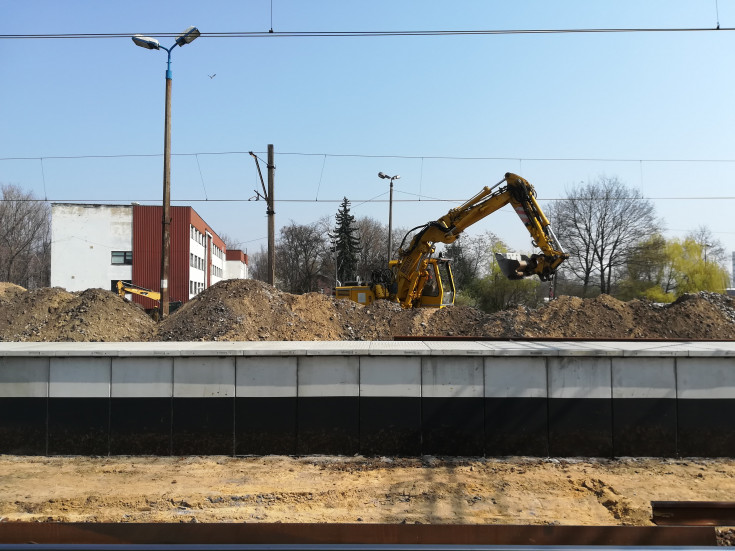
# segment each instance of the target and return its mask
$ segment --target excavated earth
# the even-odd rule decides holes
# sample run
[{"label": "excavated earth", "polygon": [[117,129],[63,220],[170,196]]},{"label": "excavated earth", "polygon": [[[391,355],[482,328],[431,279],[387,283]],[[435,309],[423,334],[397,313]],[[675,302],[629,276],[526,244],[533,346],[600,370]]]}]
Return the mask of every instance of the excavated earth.
[{"label": "excavated earth", "polygon": [[625,338],[729,340],[735,338],[735,304],[731,298],[717,293],[686,295],[671,304],[659,305],[645,301],[622,302],[606,295],[591,299],[563,296],[534,310],[522,307],[489,315],[470,307],[404,310],[394,303],[382,301],[366,306],[316,293],[293,295],[256,280],[227,280],[210,287],[159,324],[153,321],[138,305],[124,300],[112,292],[96,289],[73,293],[55,287],[29,291],[11,284],[0,284],[0,341],[78,341],[82,342],[107,341],[234,341],[305,340],[309,341],[390,340],[397,336],[451,336],[507,338],[553,338],[620,339]]},{"label": "excavated earth", "polygon": [[[651,525],[650,501],[683,500],[729,501],[735,493],[735,459],[680,459],[484,458],[206,457],[30,457],[0,456],[0,521],[177,522],[333,522],[554,524],[577,525]],[[255,280],[230,280],[213,286],[158,324],[139,307],[106,290],[93,289],[73,294],[57,287],[28,291],[12,284],[0,283],[0,341],[149,341],[389,340],[396,336],[474,336],[504,338],[579,338],[734,339],[735,305],[727,296],[707,292],[686,296],[665,307],[642,301],[621,302],[607,295],[590,300],[564,296],[535,310],[521,307],[491,315],[467,307],[406,311],[386,301],[365,307],[319,294],[292,295]],[[734,544],[733,529],[719,529],[719,545]]]}]

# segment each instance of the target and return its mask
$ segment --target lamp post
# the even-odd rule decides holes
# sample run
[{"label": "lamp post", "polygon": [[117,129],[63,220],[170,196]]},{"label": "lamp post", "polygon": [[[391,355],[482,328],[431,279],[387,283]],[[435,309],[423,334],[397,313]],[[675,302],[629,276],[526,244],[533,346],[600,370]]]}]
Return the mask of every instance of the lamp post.
[{"label": "lamp post", "polygon": [[172,77],[171,66],[171,54],[174,47],[188,44],[200,36],[200,31],[195,27],[191,26],[177,36],[173,45],[168,48],[161,46],[157,39],[135,34],[132,39],[137,46],[147,49],[154,50],[164,49],[167,53],[167,69],[165,74],[166,82],[165,105],[164,152],[163,195],[161,273],[160,294],[160,319],[169,315],[169,285],[170,231],[170,159],[171,155],[170,142],[171,125],[170,114]]},{"label": "lamp post", "polygon": [[390,261],[392,253],[392,213],[393,191],[393,180],[400,179],[400,175],[396,175],[392,176],[387,175],[382,172],[379,172],[378,175],[381,179],[389,179],[390,181],[389,215],[388,236],[388,260]]}]

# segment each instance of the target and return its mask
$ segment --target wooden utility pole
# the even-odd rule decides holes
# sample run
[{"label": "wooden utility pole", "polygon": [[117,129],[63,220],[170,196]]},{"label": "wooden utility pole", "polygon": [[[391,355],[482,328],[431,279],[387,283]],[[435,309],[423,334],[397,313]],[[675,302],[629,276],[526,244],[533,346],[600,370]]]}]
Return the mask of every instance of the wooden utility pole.
[{"label": "wooden utility pole", "polygon": [[266,278],[268,284],[275,285],[275,223],[274,214],[275,216],[273,193],[274,195],[274,174],[275,170],[273,145],[269,143],[267,164],[268,174],[268,189],[266,189],[259,163],[258,157],[251,151],[249,153],[254,159],[263,191],[263,194],[254,189],[256,201],[262,198],[267,202],[268,228],[267,277]]},{"label": "wooden utility pole", "polygon": [[274,158],[274,148],[272,144],[267,145],[268,179],[267,206],[268,224],[268,283],[275,286],[275,226],[274,193],[274,175],[275,171]]}]

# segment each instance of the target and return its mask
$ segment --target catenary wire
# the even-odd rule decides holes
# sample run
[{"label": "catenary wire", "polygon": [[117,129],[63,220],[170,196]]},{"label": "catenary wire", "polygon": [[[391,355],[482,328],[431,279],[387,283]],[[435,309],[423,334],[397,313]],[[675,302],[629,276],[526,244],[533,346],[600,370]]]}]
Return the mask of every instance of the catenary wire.
[{"label": "catenary wire", "polygon": [[[278,32],[264,31],[202,32],[199,37],[208,38],[304,38],[375,37],[406,36],[412,37],[435,36],[515,35],[532,34],[584,34],[617,33],[652,33],[734,31],[734,27],[713,27],[611,28],[540,29],[488,29],[466,30],[407,30],[385,31],[296,31]],[[135,34],[171,38],[176,38],[181,33],[159,32],[151,32],[143,33],[128,32],[124,33],[56,33],[34,34],[0,34],[0,39],[95,39],[128,38]]]}]

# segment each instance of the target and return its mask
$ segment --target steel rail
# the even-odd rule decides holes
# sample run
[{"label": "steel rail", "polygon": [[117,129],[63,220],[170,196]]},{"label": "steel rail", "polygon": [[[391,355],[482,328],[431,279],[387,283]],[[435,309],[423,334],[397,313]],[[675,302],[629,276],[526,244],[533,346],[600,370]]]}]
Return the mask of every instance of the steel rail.
[{"label": "steel rail", "polygon": [[209,547],[217,545],[257,545],[261,549],[276,549],[272,546],[297,545],[301,549],[308,549],[304,545],[314,545],[335,550],[360,546],[386,550],[408,545],[433,546],[521,546],[525,545],[544,546],[556,545],[619,546],[716,546],[716,533],[714,527],[650,526],[457,525],[393,524],[245,523],[46,523],[0,522],[0,545],[22,545],[31,542],[35,545],[205,545]]},{"label": "steel rail", "polygon": [[463,335],[459,336],[455,335],[398,335],[393,337],[393,341],[487,341],[510,342],[651,342],[674,343],[705,342],[709,343],[724,342],[735,342],[735,339],[711,339],[671,338],[613,338],[573,337],[500,337]]},{"label": "steel rail", "polygon": [[[0,551],[196,551],[372,551],[600,551],[596,546],[559,546],[461,545],[363,545],[359,544],[325,545],[306,544],[298,545],[247,545],[167,544],[100,544],[96,545],[88,544],[83,545],[67,544],[0,544]],[[667,551],[713,551],[712,546],[657,546],[656,550]],[[640,546],[606,546],[605,551],[646,551],[651,548]]]},{"label": "steel rail", "polygon": [[652,521],[658,526],[735,526],[735,502],[699,501],[652,501]]}]

